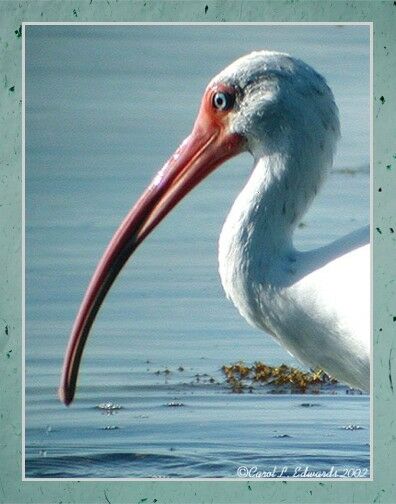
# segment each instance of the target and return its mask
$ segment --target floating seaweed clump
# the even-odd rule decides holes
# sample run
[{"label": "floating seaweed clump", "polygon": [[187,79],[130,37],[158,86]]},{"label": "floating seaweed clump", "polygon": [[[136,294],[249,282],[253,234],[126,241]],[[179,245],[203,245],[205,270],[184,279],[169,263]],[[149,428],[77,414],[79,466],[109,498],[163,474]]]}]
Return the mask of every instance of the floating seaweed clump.
[{"label": "floating seaweed clump", "polygon": [[251,366],[245,365],[242,361],[232,364],[223,366],[222,370],[226,377],[226,381],[230,386],[233,393],[243,393],[247,388],[251,393],[255,385],[271,385],[276,392],[307,393],[319,393],[324,386],[337,384],[336,380],[332,378],[322,370],[305,371],[283,364],[277,367],[270,366],[261,362],[256,362]]}]

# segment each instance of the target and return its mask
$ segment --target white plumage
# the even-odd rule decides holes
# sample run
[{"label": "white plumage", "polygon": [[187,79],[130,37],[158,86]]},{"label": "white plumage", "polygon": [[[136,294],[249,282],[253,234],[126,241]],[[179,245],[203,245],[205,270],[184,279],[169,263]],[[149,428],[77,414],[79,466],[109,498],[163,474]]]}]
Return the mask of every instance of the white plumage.
[{"label": "white plumage", "polygon": [[237,198],[225,223],[219,240],[219,270],[224,290],[242,315],[249,323],[270,333],[291,353],[309,367],[320,367],[341,381],[365,391],[369,391],[370,335],[370,263],[369,228],[363,228],[319,249],[307,252],[298,252],[292,244],[293,232],[319,189],[332,162],[339,133],[338,115],[332,94],[322,77],[302,62],[284,54],[265,52],[258,52],[241,59],[226,69],[215,79],[239,85],[246,89],[246,82],[252,82],[252,88],[247,94],[243,120],[236,121],[236,130],[246,135],[254,158],[254,170],[247,184]]}]

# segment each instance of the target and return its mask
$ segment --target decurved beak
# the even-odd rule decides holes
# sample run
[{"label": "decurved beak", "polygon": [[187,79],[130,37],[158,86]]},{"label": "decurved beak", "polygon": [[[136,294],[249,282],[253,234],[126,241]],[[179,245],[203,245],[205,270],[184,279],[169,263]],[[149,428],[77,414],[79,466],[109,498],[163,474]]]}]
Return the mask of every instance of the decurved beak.
[{"label": "decurved beak", "polygon": [[82,302],[73,326],[65,357],[63,371],[59,391],[59,397],[67,406],[72,402],[75,392],[79,368],[84,346],[95,318],[104,299],[114,281],[124,265],[135,250],[149,234],[178,202],[195,186],[223,162],[244,150],[245,143],[243,137],[235,133],[228,132],[227,127],[217,120],[213,120],[203,104],[191,134],[184,141],[158,173],[123,221],[111,240],[100,261],[93,275]]}]

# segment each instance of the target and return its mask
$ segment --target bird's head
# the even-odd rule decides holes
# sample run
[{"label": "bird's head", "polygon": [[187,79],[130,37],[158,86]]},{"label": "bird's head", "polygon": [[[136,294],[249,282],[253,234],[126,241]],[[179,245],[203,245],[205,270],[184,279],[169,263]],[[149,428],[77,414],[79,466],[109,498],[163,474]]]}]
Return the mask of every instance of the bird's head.
[{"label": "bird's head", "polygon": [[[311,152],[315,150],[325,152],[332,157],[340,134],[338,111],[333,95],[324,78],[311,67],[300,60],[284,53],[268,51],[261,51],[251,53],[237,60],[212,79],[204,95],[209,100],[212,95],[212,108],[224,102],[225,116],[230,133],[239,135],[245,139],[247,148],[255,157],[277,153],[281,150],[286,151],[293,155],[293,150],[307,146]],[[224,98],[215,94],[224,90],[226,94]]]}]

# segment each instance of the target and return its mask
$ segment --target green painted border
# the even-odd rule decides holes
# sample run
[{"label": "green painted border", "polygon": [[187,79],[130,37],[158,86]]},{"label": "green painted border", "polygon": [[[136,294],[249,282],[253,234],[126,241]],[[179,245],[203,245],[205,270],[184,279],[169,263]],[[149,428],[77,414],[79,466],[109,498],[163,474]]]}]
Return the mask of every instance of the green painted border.
[{"label": "green painted border", "polygon": [[[0,106],[0,262],[2,266],[0,286],[0,371],[1,375],[0,428],[0,503],[8,503],[174,503],[255,503],[259,502],[314,503],[396,503],[395,477],[396,453],[396,406],[394,391],[396,381],[393,342],[396,325],[396,248],[395,219],[396,153],[394,117],[396,97],[395,74],[396,70],[396,1],[281,1],[131,1],[101,0],[72,1],[0,1],[0,45],[1,63]],[[132,482],[21,482],[21,334],[22,330],[21,283],[21,206],[22,202],[21,165],[22,108],[21,59],[22,40],[17,31],[23,21],[68,21],[72,22],[95,21],[204,21],[208,22],[295,21],[372,21],[374,25],[374,179],[373,183],[374,203],[374,387],[374,481],[370,482],[294,482],[270,481],[200,482],[196,481],[170,482],[166,481]]]}]

